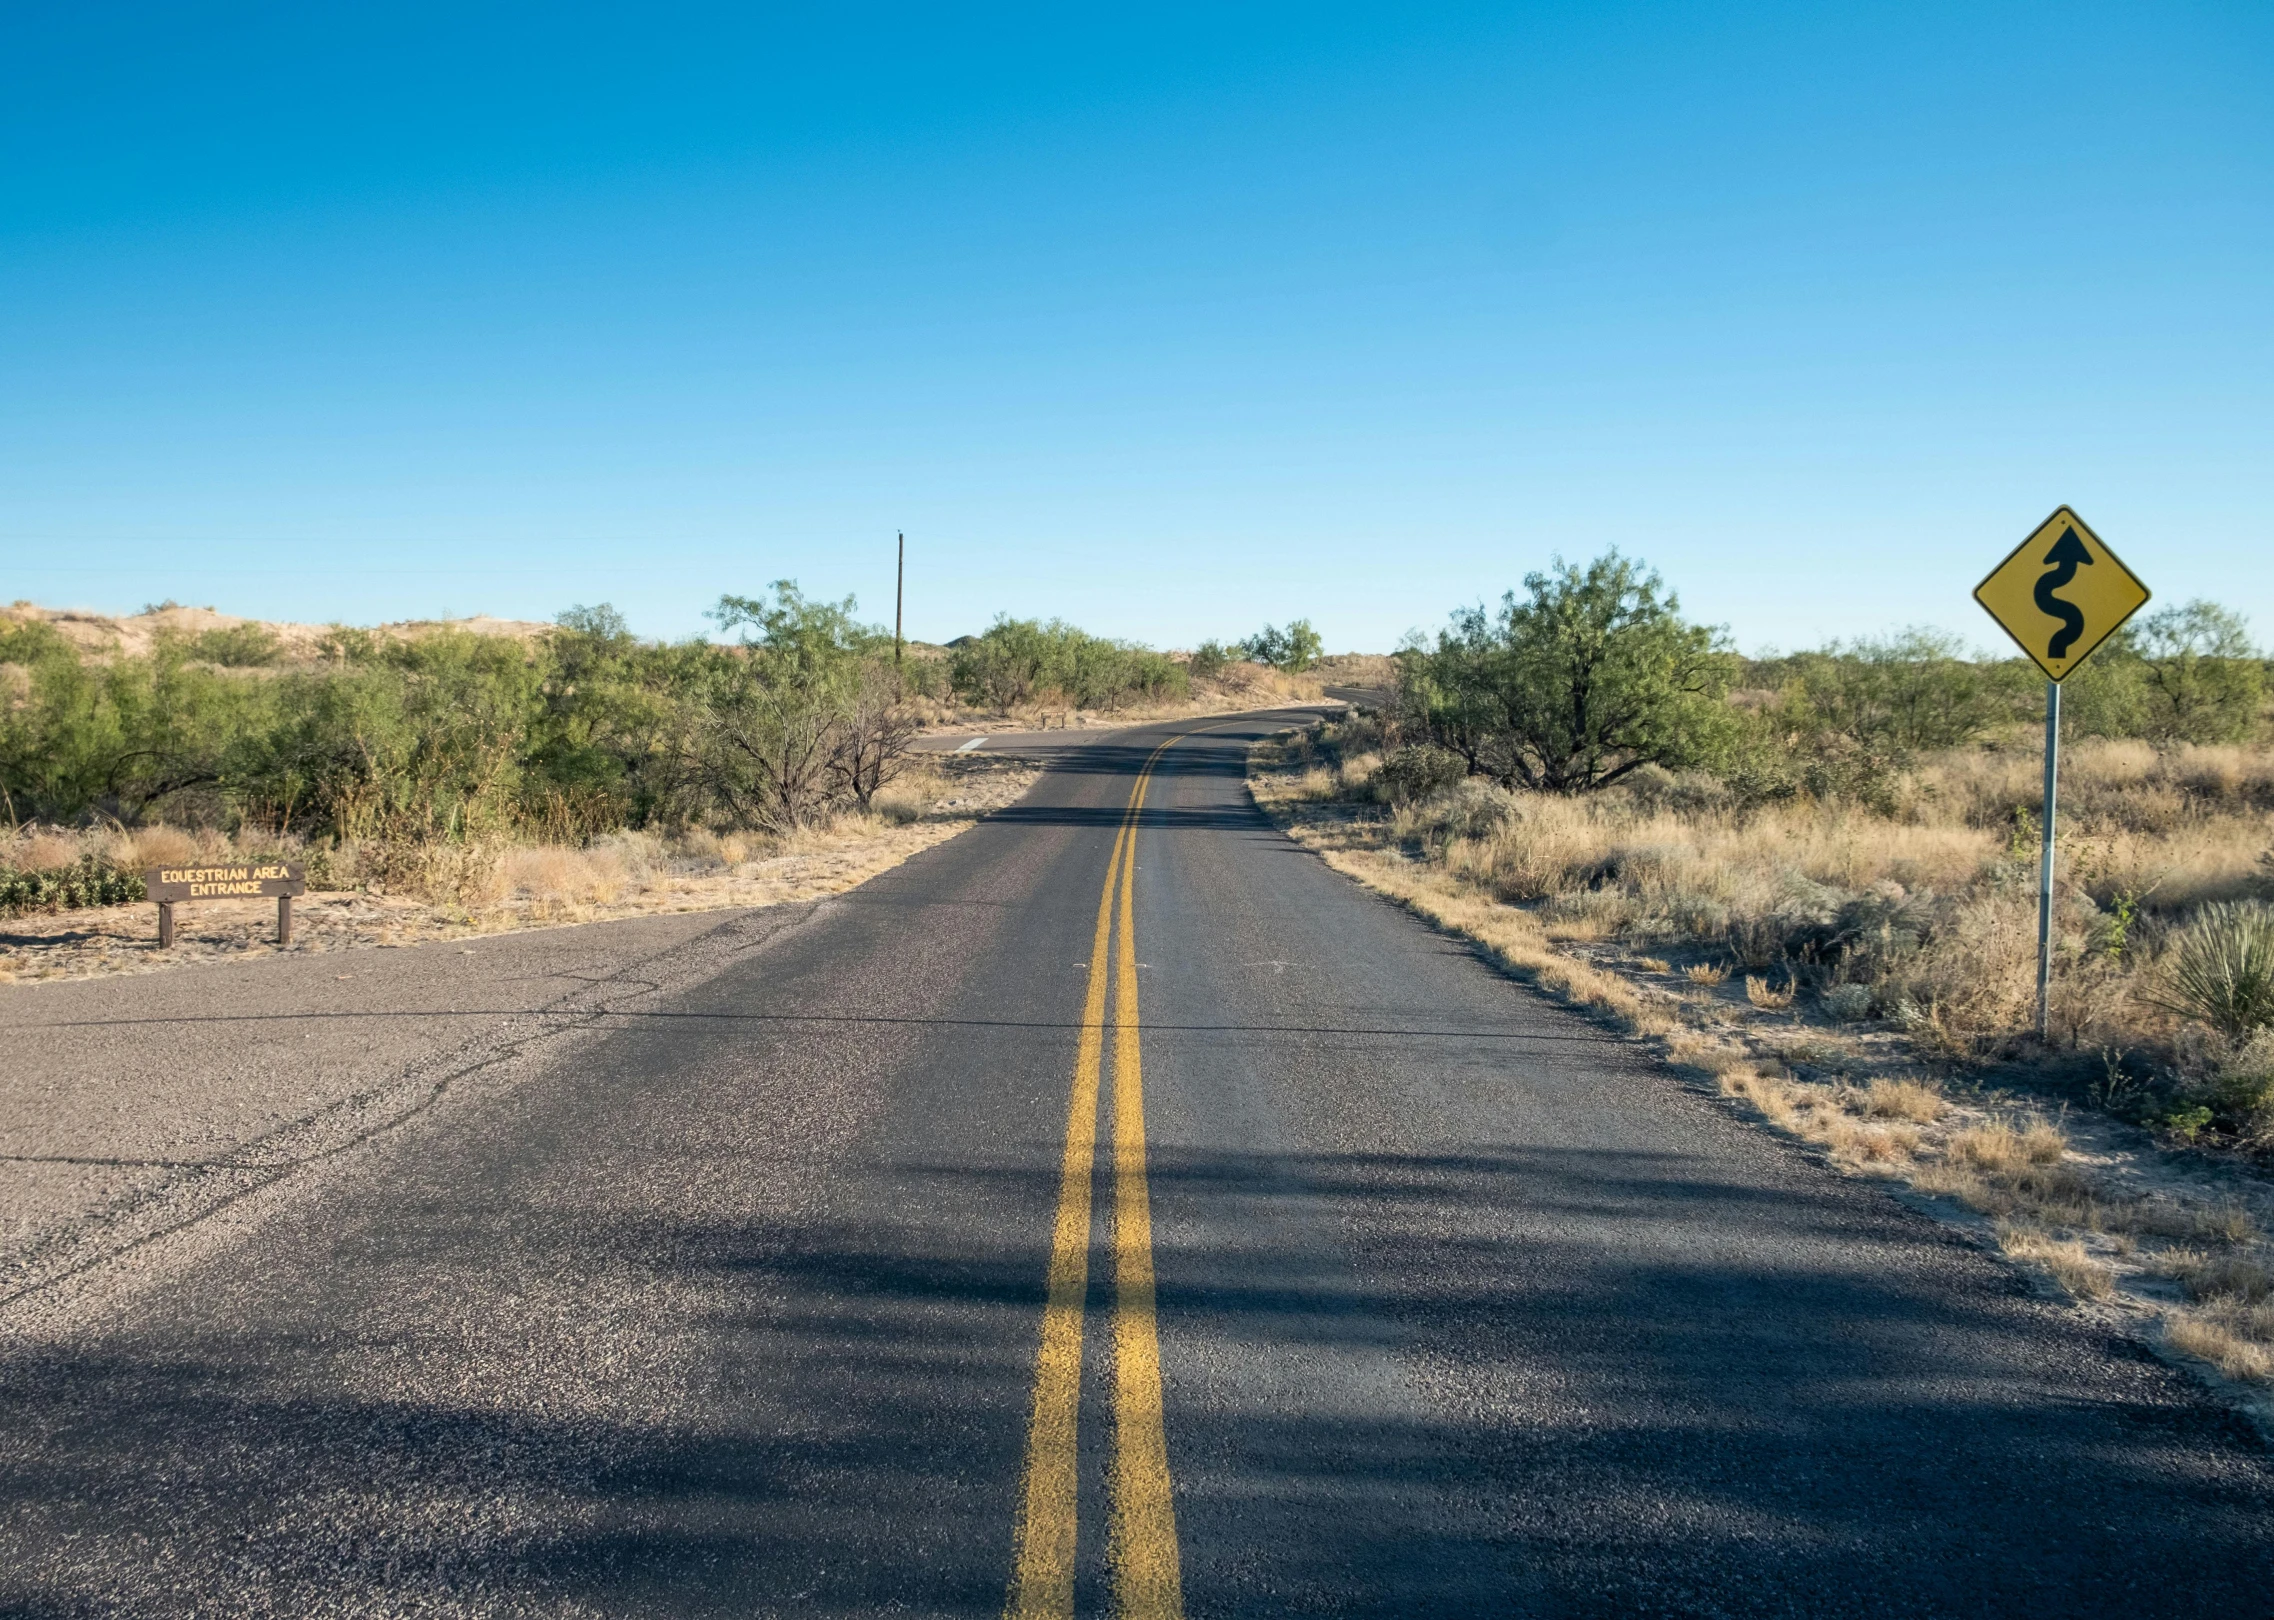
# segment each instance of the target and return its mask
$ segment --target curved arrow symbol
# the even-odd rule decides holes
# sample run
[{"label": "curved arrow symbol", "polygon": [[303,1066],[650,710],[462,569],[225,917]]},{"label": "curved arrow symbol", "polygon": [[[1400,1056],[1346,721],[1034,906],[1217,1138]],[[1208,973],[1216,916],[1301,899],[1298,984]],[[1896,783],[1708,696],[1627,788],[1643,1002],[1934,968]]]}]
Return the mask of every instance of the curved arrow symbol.
[{"label": "curved arrow symbol", "polygon": [[2072,580],[2079,565],[2091,566],[2095,561],[2072,527],[2068,527],[2042,561],[2051,566],[2036,582],[2033,597],[2036,606],[2047,615],[2061,621],[2063,626],[2049,641],[2047,657],[2061,660],[2085,627],[2084,616],[2078,607],[2052,594]]}]

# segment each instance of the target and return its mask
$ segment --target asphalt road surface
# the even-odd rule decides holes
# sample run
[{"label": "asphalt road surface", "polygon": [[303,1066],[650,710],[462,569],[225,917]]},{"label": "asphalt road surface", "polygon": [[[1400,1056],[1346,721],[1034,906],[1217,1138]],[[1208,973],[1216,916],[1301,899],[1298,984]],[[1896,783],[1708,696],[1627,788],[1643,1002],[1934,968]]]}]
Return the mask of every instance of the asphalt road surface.
[{"label": "asphalt road surface", "polygon": [[[848,895],[795,913],[646,932],[636,964],[559,970],[584,988],[543,1006],[575,1034],[491,1069],[462,1062],[393,1113],[364,1085],[358,1127],[91,1258],[31,1276],[0,1314],[0,1611],[10,1615],[2266,1615],[2274,1606],[2274,1477],[2261,1444],[2178,1374],[2080,1323],[1974,1244],[1777,1139],[1298,851],[1252,811],[1240,779],[1257,720],[1049,740],[1057,765],[1021,804]],[[15,1048],[148,1049],[216,1020],[264,1037],[257,992],[297,995],[283,961],[112,983],[100,1001],[5,1000]],[[348,1001],[297,1036],[312,1053],[379,1040]],[[386,1028],[414,1028],[425,989],[388,1004]],[[164,984],[217,986],[206,1015]],[[254,1174],[239,1144],[209,1174]]]}]

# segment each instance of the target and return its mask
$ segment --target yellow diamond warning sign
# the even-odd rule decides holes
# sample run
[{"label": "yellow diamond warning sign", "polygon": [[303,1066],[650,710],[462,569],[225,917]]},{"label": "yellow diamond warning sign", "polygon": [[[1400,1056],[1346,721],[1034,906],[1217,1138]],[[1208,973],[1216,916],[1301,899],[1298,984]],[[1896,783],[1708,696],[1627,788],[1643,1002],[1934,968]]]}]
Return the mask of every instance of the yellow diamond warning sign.
[{"label": "yellow diamond warning sign", "polygon": [[2151,597],[2149,591],[2070,508],[2062,505],[1975,589],[1975,598],[2055,683],[2062,680]]}]

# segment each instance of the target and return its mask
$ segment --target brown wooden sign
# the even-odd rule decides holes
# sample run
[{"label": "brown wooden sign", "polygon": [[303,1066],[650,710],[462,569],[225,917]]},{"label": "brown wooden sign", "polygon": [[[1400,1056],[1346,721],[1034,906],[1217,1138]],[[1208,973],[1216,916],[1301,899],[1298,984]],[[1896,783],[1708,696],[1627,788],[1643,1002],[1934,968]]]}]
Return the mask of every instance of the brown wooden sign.
[{"label": "brown wooden sign", "polygon": [[144,876],[148,900],[165,903],[214,898],[268,898],[299,895],[305,892],[304,865],[295,861],[268,861],[200,866],[172,866],[151,868]]},{"label": "brown wooden sign", "polygon": [[276,860],[208,865],[165,866],[148,869],[144,875],[147,898],[159,905],[159,948],[169,948],[173,941],[173,908],[176,903],[195,900],[231,898],[276,898],[278,902],[278,944],[291,942],[291,900],[306,891],[304,865],[297,861]]}]

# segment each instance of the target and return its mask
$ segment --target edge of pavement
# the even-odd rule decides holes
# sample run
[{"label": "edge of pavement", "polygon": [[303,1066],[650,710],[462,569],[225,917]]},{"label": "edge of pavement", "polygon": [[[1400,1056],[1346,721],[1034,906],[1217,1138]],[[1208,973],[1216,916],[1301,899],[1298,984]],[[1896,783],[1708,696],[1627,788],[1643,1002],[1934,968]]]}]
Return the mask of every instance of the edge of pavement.
[{"label": "edge of pavement", "polygon": [[[1633,986],[1617,964],[1548,944],[1544,949],[1570,966],[1567,974],[1544,964],[1528,966],[1458,917],[1382,880],[1359,861],[1338,858],[1304,835],[1304,818],[1257,791],[1257,758],[1252,750],[1243,775],[1248,798],[1267,821],[1338,875],[1445,936],[1459,940],[1513,986],[1548,1000],[1644,1052],[1679,1083],[1839,1178],[1878,1185],[1895,1202],[1953,1232],[2010,1270],[2031,1292],[2190,1376],[2245,1422],[2266,1449],[2274,1452],[2274,1389],[2232,1378],[2213,1363],[2176,1347],[2155,1320],[2101,1300],[2080,1298],[2040,1263],[2013,1253],[2001,1239],[2001,1220],[1969,1207],[1954,1197],[1843,1163],[1829,1143],[1782,1125],[1747,1094],[1719,1083],[1720,1071],[1695,1048],[1685,1052],[1676,1036],[1647,1027],[1588,987],[1589,975]],[[1273,743],[1295,734],[1292,726],[1262,740]]]},{"label": "edge of pavement", "polygon": [[[347,1086],[310,1108],[232,1141],[190,1131],[179,1155],[141,1159],[0,1152],[0,1167],[56,1166],[130,1172],[122,1189],[29,1234],[14,1254],[0,1259],[0,1345],[35,1341],[66,1331],[175,1273],[219,1238],[242,1228],[362,1147],[459,1099],[511,1090],[613,1028],[611,1017],[710,978],[738,957],[764,950],[832,911],[835,902],[828,900],[697,916],[699,930],[626,955],[595,976],[576,963],[551,975],[531,974],[526,953],[493,955],[503,972],[473,983],[503,986],[568,978],[573,987],[514,1006],[442,1010],[414,1022],[413,1052],[391,1051],[377,1071],[349,1069]],[[386,952],[362,989],[400,989],[413,972],[462,953],[453,942]],[[216,1083],[211,1068],[175,1075],[175,1089],[161,1101],[187,1119],[199,1089]],[[544,931],[550,934],[652,931],[653,918]],[[336,1011],[284,1006],[271,1015],[282,1023],[337,1015]],[[391,987],[384,966],[402,967]]]}]

